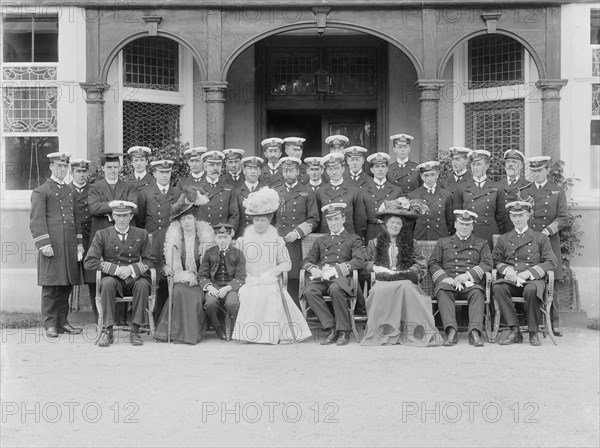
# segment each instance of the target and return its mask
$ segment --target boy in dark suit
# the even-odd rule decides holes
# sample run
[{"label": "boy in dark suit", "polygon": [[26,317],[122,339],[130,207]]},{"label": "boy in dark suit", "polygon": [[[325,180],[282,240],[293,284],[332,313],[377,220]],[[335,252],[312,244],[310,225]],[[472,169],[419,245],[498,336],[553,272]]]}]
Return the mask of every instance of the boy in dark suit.
[{"label": "boy in dark suit", "polygon": [[232,240],[235,230],[233,226],[225,223],[213,226],[217,245],[209,248],[204,254],[199,271],[199,285],[205,293],[204,302],[204,307],[209,318],[214,327],[217,334],[222,340],[226,341],[227,337],[217,314],[219,306],[223,306],[228,314],[232,316],[232,321],[235,322],[239,308],[238,291],[244,283],[246,277],[245,258],[240,250],[231,245]]}]

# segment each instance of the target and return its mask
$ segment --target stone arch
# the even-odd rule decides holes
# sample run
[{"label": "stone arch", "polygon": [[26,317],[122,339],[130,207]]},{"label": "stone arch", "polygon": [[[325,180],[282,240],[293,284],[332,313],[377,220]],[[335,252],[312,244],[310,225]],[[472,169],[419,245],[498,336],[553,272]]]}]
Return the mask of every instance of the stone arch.
[{"label": "stone arch", "polygon": [[[495,34],[501,34],[512,38],[521,44],[529,53],[535,62],[539,75],[539,79],[545,79],[547,71],[545,65],[536,50],[524,39],[518,35],[510,31],[498,28]],[[446,65],[457,47],[475,37],[482,35],[488,34],[485,28],[462,37],[452,44],[445,53],[438,65],[437,72],[437,78],[442,79]]]},{"label": "stone arch", "polygon": [[[255,36],[238,47],[227,57],[221,71],[221,81],[226,82],[228,72],[232,64],[239,55],[249,47],[266,38],[281,33],[303,29],[316,29],[315,22],[305,22],[291,25],[287,25],[266,31]],[[365,34],[377,37],[391,44],[407,55],[414,67],[417,74],[417,79],[422,79],[423,69],[421,62],[410,49],[394,38],[378,31],[364,26],[345,22],[327,23],[327,28],[333,28],[351,30],[361,32]]]},{"label": "stone arch", "polygon": [[[148,33],[144,31],[129,36],[114,47],[107,57],[102,65],[100,75],[100,82],[106,83],[110,67],[118,54],[127,44],[140,38],[149,37]],[[200,74],[201,79],[205,81],[207,72],[204,62],[194,47],[185,40],[178,36],[169,32],[158,30],[158,36],[168,38],[178,43],[188,50],[197,64]]]}]

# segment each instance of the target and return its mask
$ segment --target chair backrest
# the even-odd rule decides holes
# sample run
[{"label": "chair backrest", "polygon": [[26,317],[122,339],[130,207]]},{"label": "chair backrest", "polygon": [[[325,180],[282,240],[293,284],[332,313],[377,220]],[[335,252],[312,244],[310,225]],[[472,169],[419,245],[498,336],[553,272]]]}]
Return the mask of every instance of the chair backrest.
[{"label": "chair backrest", "polygon": [[302,259],[306,258],[310,250],[313,246],[315,241],[319,238],[325,235],[327,235],[323,233],[311,233],[301,240]]},{"label": "chair backrest", "polygon": [[[418,240],[416,247],[420,256],[427,262],[428,262],[431,255],[436,245],[437,241],[435,240]],[[429,296],[433,296],[434,287],[434,283],[428,271],[422,278],[420,282],[420,286],[424,294]]]}]

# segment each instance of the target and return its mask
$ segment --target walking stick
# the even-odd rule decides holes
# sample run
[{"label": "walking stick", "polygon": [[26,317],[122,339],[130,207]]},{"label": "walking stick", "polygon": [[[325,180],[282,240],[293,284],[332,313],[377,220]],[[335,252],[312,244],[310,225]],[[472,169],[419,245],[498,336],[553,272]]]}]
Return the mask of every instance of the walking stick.
[{"label": "walking stick", "polygon": [[293,341],[294,343],[298,342],[293,324],[288,306],[281,283],[279,281],[279,277],[277,281],[280,290],[280,294],[282,301],[283,306],[286,317],[291,330]]},{"label": "walking stick", "polygon": [[[167,338],[167,342],[170,343],[171,337],[172,313],[172,295],[174,284],[174,272],[169,275],[170,279],[168,282],[168,295],[169,293],[168,302],[168,321]],[[178,248],[175,244],[171,253],[171,265],[170,263],[171,270],[173,270],[174,260],[174,253]]]}]

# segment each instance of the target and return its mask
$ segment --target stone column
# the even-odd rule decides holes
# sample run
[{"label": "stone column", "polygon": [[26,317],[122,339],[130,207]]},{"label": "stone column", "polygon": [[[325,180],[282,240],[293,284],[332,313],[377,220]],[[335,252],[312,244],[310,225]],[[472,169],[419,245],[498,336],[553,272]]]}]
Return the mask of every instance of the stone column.
[{"label": "stone column", "polygon": [[85,100],[87,104],[87,155],[90,160],[95,163],[99,163],[100,155],[104,153],[104,92],[110,88],[109,84],[105,83],[80,83],[81,88],[84,90],[86,95]]},{"label": "stone column", "polygon": [[553,160],[558,160],[561,158],[560,151],[560,89],[569,82],[564,79],[542,79],[537,81],[536,85],[542,92],[542,155],[551,156]]},{"label": "stone column", "polygon": [[228,83],[220,81],[207,81],[202,84],[205,95],[207,122],[207,146],[209,150],[216,150],[223,151],[225,143],[225,93]]},{"label": "stone column", "polygon": [[434,79],[426,79],[422,80],[418,80],[415,84],[419,90],[420,94],[421,110],[421,150],[419,156],[421,162],[432,160],[437,160],[438,154],[438,115],[439,91],[446,81]]}]

